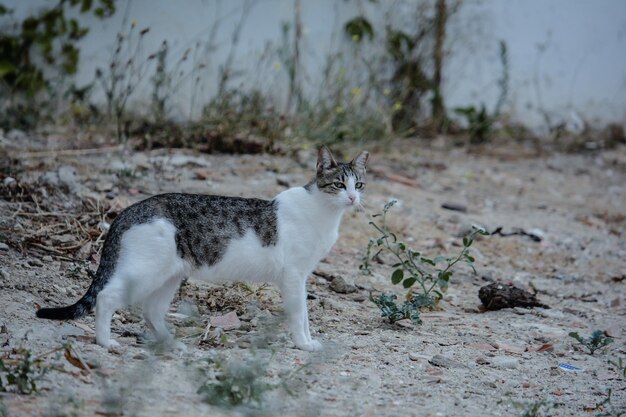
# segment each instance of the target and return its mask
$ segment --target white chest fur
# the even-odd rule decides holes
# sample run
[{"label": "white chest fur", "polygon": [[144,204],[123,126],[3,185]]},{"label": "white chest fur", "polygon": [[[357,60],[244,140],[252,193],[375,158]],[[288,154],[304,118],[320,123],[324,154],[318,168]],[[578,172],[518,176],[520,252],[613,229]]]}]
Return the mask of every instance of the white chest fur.
[{"label": "white chest fur", "polygon": [[305,273],[310,272],[315,266],[328,252],[337,240],[340,221],[344,210],[328,204],[317,196],[300,187],[287,190],[277,196],[278,208],[278,217],[279,249],[285,254],[285,263]]}]

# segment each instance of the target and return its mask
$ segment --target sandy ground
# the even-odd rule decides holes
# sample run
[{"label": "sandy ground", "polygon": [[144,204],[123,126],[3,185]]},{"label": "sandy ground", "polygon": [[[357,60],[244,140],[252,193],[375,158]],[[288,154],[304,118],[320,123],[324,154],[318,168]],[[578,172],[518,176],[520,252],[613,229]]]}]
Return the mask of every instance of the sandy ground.
[{"label": "sandy ground", "polygon": [[[583,154],[534,154],[520,145],[489,147],[476,151],[407,141],[384,150],[372,149],[364,213],[345,213],[339,240],[317,271],[341,276],[358,291],[342,295],[332,289],[327,278],[315,275],[309,279],[311,329],[326,347],[321,353],[294,350],[281,321],[280,297],[272,287],[244,286],[215,287],[190,281],[182,287],[167,319],[188,349],[187,353],[160,352],[151,345],[141,316],[133,309],[121,311],[114,318],[113,331],[122,346],[111,353],[94,344],[93,315],[63,324],[34,318],[37,306],[69,304],[77,299],[91,282],[86,270],[95,270],[102,237],[100,223],[113,217],[103,215],[159,192],[180,191],[270,198],[288,186],[303,185],[313,173],[315,150],[304,150],[288,156],[246,155],[206,155],[180,150],[157,150],[148,152],[42,153],[25,155],[10,142],[2,144],[18,162],[0,174],[4,183],[0,201],[0,340],[3,358],[16,359],[15,349],[21,346],[38,355],[72,345],[69,359],[60,351],[42,356],[44,366],[53,366],[37,383],[38,392],[30,395],[0,393],[2,416],[170,416],[174,415],[335,416],[576,416],[617,415],[626,411],[626,380],[620,369],[607,361],[626,360],[626,147]],[[540,243],[522,235],[485,237],[474,244],[477,274],[459,267],[438,310],[423,313],[423,326],[388,325],[368,297],[370,292],[404,293],[390,282],[390,265],[376,265],[373,276],[362,275],[358,268],[372,230],[368,217],[393,198],[400,202],[390,211],[390,223],[413,248],[432,254],[458,253],[461,234],[471,223],[510,231],[517,227],[541,236]],[[252,371],[260,382],[275,385],[254,404],[232,408],[207,404],[197,390],[213,378],[216,362],[226,368]],[[480,306],[478,289],[493,281],[509,282],[532,292],[552,309],[509,309],[485,312]],[[585,336],[598,329],[614,337],[614,343],[590,356],[568,333],[574,330]],[[210,319],[233,311],[240,317],[238,329],[205,331]],[[442,209],[443,202],[464,205],[467,212]],[[572,373],[558,368],[562,362],[583,369]],[[18,193],[6,178],[9,174],[19,185]]]}]

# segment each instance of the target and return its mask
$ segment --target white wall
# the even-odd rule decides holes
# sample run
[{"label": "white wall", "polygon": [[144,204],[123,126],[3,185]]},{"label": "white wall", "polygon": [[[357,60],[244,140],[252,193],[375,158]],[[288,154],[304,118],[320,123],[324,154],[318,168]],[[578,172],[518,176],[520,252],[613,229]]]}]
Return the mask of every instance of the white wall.
[{"label": "white wall", "polygon": [[[502,38],[508,45],[510,65],[510,93],[505,109],[516,120],[541,128],[546,128],[546,114],[552,125],[571,119],[572,111],[593,124],[626,120],[626,0],[466,0],[448,28],[447,49],[450,53],[445,69],[444,91],[448,108],[483,102],[492,108],[498,95],[497,81],[501,74],[497,43]],[[104,21],[89,17],[90,34],[82,42],[82,61],[77,79],[81,84],[93,81],[95,68],[106,66],[118,31],[127,30],[131,21],[136,21],[138,29],[149,26],[152,30],[146,35],[142,53],[146,55],[157,50],[163,40],[167,39],[171,47],[171,58],[176,59],[190,46],[193,51],[183,72],[188,73],[192,62],[205,64],[206,68],[199,72],[202,81],[194,86],[189,76],[177,88],[175,113],[182,118],[189,117],[192,97],[196,99],[195,114],[199,112],[199,103],[207,100],[215,90],[219,69],[228,54],[232,32],[240,17],[244,0],[118,0],[117,15]],[[243,27],[240,45],[235,54],[234,67],[243,71],[230,85],[259,86],[275,95],[278,102],[285,99],[287,87],[284,69],[274,54],[262,53],[280,44],[281,22],[293,20],[293,0],[259,0],[254,5]],[[343,23],[363,10],[357,1],[302,0],[304,32],[302,57],[309,91],[318,85],[325,57],[341,45]],[[5,4],[16,9],[18,16],[50,0],[5,0]],[[371,12],[385,7],[398,7],[398,1],[380,1],[373,6],[365,2],[365,10],[372,21],[381,23],[384,18]],[[149,101],[149,79],[153,71],[151,67],[145,74],[135,101],[139,107]],[[216,40],[217,50],[208,54],[197,48],[198,42],[205,45],[216,21],[219,25]]]}]

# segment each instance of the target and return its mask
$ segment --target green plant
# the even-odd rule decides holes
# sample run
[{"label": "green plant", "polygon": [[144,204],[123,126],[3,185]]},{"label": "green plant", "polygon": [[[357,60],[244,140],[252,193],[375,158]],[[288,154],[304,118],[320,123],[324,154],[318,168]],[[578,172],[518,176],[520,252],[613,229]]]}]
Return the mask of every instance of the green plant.
[{"label": "green plant", "polygon": [[46,90],[52,94],[57,93],[62,77],[76,73],[80,57],[78,42],[88,33],[89,28],[80,24],[80,15],[91,12],[100,19],[113,15],[115,11],[115,0],[100,0],[96,3],[92,0],[57,0],[53,6],[40,7],[37,12],[27,16],[21,21],[12,20],[12,10],[0,3],[0,24],[2,28],[0,35],[0,98],[7,98],[0,110],[4,115],[2,122],[5,127],[33,128],[37,123],[42,113],[41,107],[42,101],[35,101],[37,94]]},{"label": "green plant", "polygon": [[124,126],[126,114],[126,106],[129,99],[133,94],[144,76],[149,60],[157,55],[153,55],[144,60],[141,56],[144,37],[150,31],[148,27],[138,31],[136,28],[137,24],[133,21],[127,34],[121,32],[117,34],[115,48],[106,69],[96,68],[95,77],[104,91],[107,103],[107,116],[109,120],[115,123],[116,136],[119,142],[125,142],[128,137],[128,133]]},{"label": "green plant", "polygon": [[465,118],[467,124],[471,142],[476,143],[481,143],[488,139],[493,131],[493,126],[500,117],[501,113],[501,109],[508,95],[509,81],[509,67],[507,46],[504,41],[500,41],[499,46],[500,51],[499,55],[502,67],[502,72],[501,77],[497,82],[499,89],[499,95],[492,115],[488,112],[484,103],[478,108],[474,106],[458,107],[454,109],[455,113]]},{"label": "green plant", "polygon": [[380,222],[370,221],[370,225],[375,228],[379,235],[369,240],[366,253],[359,268],[366,274],[371,273],[371,261],[384,253],[389,255],[396,261],[392,266],[391,282],[396,285],[401,283],[404,288],[408,289],[405,299],[405,303],[400,307],[395,306],[394,296],[388,296],[372,298],[382,311],[384,316],[393,322],[403,318],[409,318],[419,324],[419,308],[434,308],[443,297],[443,293],[447,290],[449,281],[453,273],[454,266],[461,262],[468,264],[475,272],[473,264],[475,260],[470,254],[470,247],[477,236],[489,234],[483,229],[476,227],[467,235],[463,239],[463,247],[460,253],[454,257],[438,256],[431,258],[407,246],[407,244],[399,240],[396,234],[387,227],[387,216],[389,209],[397,202],[393,200],[385,204],[381,213],[371,216],[375,218],[380,217]]},{"label": "green plant", "polygon": [[484,104],[481,104],[479,109],[474,106],[458,107],[454,109],[455,113],[464,117],[467,123],[470,136],[472,142],[477,143],[484,142],[492,131],[492,129],[495,119],[488,112]]},{"label": "green plant", "polygon": [[600,330],[597,330],[592,333],[590,337],[586,338],[582,337],[576,332],[570,332],[569,336],[575,339],[585,347],[589,350],[589,354],[593,355],[595,351],[604,347],[613,342],[613,339],[604,335],[604,332]]},{"label": "green plant", "polygon": [[224,359],[208,359],[214,370],[214,377],[207,377],[198,390],[204,401],[210,404],[225,407],[235,406],[244,404],[249,405],[260,405],[264,394],[269,391],[278,388],[277,384],[272,384],[264,380],[267,376],[267,364],[257,358],[252,358],[247,360],[233,361],[228,361]]},{"label": "green plant", "polygon": [[541,410],[545,407],[543,406],[547,407],[547,404],[545,400],[541,400],[531,403],[527,404],[519,403],[515,403],[516,407],[523,408],[522,412],[519,417],[549,417],[551,416],[546,414]]},{"label": "green plant", "polygon": [[410,300],[406,301],[399,307],[396,303],[397,295],[391,295],[381,294],[374,298],[370,293],[370,300],[376,304],[382,312],[381,316],[387,318],[391,324],[403,319],[410,319],[413,323],[418,324],[422,323],[420,316],[420,308],[430,306],[430,300],[423,297],[414,296]]},{"label": "green plant", "polygon": [[609,364],[617,368],[619,373],[620,371],[625,379],[626,377],[626,365],[622,359],[623,358],[619,358],[619,359],[615,361],[609,360],[608,361]]},{"label": "green plant", "polygon": [[620,417],[626,415],[626,407],[622,406],[617,406],[612,403],[612,390],[608,389],[605,399],[599,403],[597,403],[595,409],[603,411],[600,413],[595,415],[595,417]]},{"label": "green plant", "polygon": [[15,350],[13,357],[0,358],[0,391],[5,392],[16,391],[21,394],[30,394],[37,391],[37,383],[45,374],[50,369],[44,362],[40,356],[34,357],[30,351],[21,347]]}]

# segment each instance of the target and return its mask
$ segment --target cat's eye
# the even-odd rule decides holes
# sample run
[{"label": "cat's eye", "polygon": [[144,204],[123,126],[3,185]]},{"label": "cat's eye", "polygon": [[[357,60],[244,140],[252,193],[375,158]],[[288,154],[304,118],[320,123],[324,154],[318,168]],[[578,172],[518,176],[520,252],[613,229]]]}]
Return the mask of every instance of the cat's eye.
[{"label": "cat's eye", "polygon": [[336,188],[341,189],[345,189],[345,185],[341,182],[335,182],[334,185]]},{"label": "cat's eye", "polygon": [[365,184],[362,182],[358,182],[355,184],[355,188],[358,190],[360,190],[364,188]]}]

